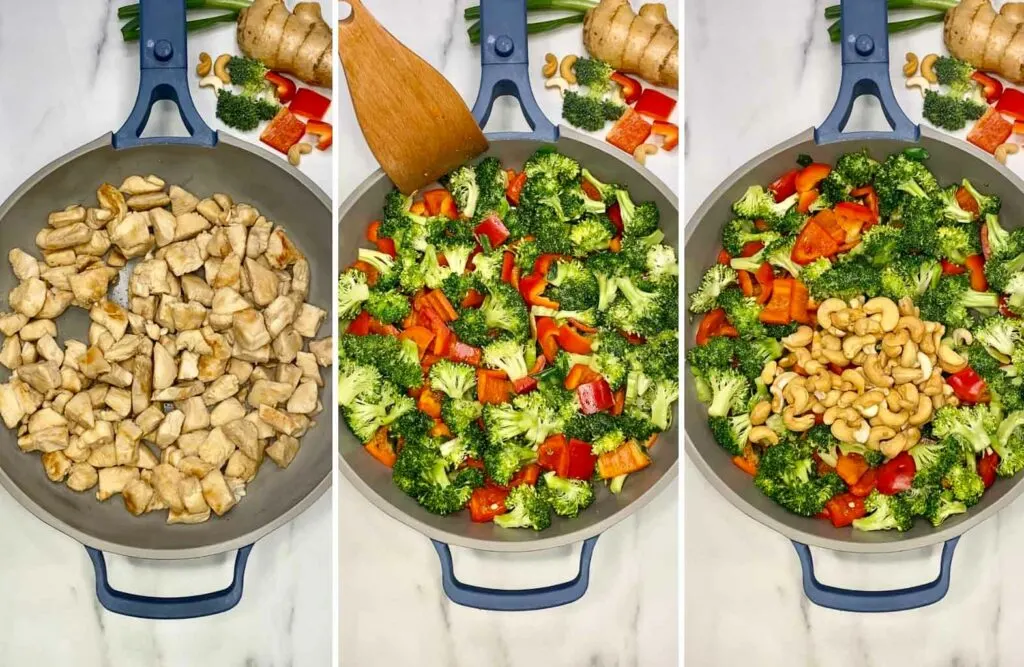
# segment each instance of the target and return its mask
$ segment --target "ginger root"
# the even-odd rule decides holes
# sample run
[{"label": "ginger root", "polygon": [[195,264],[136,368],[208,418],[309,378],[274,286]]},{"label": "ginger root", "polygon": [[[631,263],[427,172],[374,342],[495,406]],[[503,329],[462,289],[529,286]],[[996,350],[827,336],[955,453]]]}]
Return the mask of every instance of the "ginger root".
[{"label": "ginger root", "polygon": [[306,83],[329,88],[332,84],[333,58],[331,29],[322,17],[319,2],[298,2],[290,13],[282,0],[255,0],[249,7],[241,11],[238,18],[236,39],[241,51],[247,56],[258,59],[271,69],[294,75]]},{"label": "ginger root", "polygon": [[1024,3],[1015,2],[1004,4],[997,14],[989,0],[962,0],[957,6],[947,11],[944,21],[944,39],[950,54],[969,63],[977,69],[993,72],[1015,83],[1024,83],[1024,30],[1020,30],[1024,21]]},{"label": "ginger root", "polygon": [[617,70],[638,75],[653,85],[678,87],[678,61],[679,39],[678,31],[668,20],[665,5],[660,3],[651,3],[641,6],[639,13],[634,12],[628,0],[601,0],[600,4],[586,12],[583,31],[585,47],[591,56],[607,63]]}]

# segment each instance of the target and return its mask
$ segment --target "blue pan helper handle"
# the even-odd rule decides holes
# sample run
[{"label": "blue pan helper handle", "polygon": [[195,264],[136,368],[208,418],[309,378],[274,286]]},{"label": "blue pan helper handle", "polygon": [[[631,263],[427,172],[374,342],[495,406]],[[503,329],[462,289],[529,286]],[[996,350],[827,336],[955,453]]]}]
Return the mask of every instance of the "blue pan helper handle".
[{"label": "blue pan helper handle", "polygon": [[440,541],[432,540],[441,562],[443,588],[449,599],[457,604],[478,609],[492,611],[530,611],[557,607],[569,604],[581,598],[586,593],[589,583],[589,572],[594,547],[599,537],[595,536],[584,541],[581,550],[579,571],[576,577],[568,582],[534,589],[518,590],[491,589],[463,583],[455,577],[450,547]]},{"label": "blue pan helper handle", "polygon": [[127,593],[114,589],[109,583],[104,553],[90,547],[86,548],[95,570],[96,592],[100,604],[109,611],[129,617],[162,620],[198,618],[218,614],[234,608],[240,601],[243,592],[245,568],[253,545],[249,545],[238,550],[235,560],[233,579],[228,587],[211,593],[180,597],[153,597]]},{"label": "blue pan helper handle", "polygon": [[[128,148],[150,144],[183,144],[211,147],[217,144],[217,135],[202,119],[195,107],[189,90],[187,74],[186,25],[186,0],[142,0],[140,16],[140,53],[141,67],[139,91],[133,110],[121,128],[113,134],[114,149]],[[171,100],[177,105],[183,122],[190,135],[186,137],[140,137],[148,121],[152,107],[159,100]]]},{"label": "blue pan helper handle", "polygon": [[837,610],[866,613],[871,612],[891,612],[915,609],[933,604],[944,598],[948,591],[951,575],[951,563],[959,536],[943,543],[940,561],[940,570],[938,576],[931,582],[903,589],[874,591],[860,591],[839,588],[820,583],[815,576],[813,561],[809,547],[803,543],[794,542],[803,573],[803,585],[806,596],[817,605]]},{"label": "blue pan helper handle", "polygon": [[[824,144],[845,140],[889,139],[916,142],[920,135],[920,128],[905,115],[894,96],[889,73],[889,56],[887,38],[887,0],[841,0],[841,41],[842,75],[839,93],[835,105],[827,118],[815,131],[815,143]],[[843,132],[851,113],[856,98],[866,94],[878,98],[891,131],[864,131],[847,133]]]},{"label": "blue pan helper handle", "polygon": [[485,127],[495,101],[498,97],[511,96],[518,100],[525,118],[531,128],[531,132],[507,132],[488,134],[491,140],[519,139],[554,142],[558,139],[558,128],[548,120],[538,105],[531,88],[528,59],[526,0],[481,0],[481,42],[482,70],[480,88],[472,113],[481,127]]}]

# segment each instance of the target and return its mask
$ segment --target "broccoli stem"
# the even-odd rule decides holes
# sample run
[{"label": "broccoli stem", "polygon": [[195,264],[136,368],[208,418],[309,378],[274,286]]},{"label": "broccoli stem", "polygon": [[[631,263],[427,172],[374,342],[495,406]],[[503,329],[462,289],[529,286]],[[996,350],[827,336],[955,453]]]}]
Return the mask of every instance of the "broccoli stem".
[{"label": "broccoli stem", "polygon": [[[582,23],[584,19],[584,13],[579,13],[557,19],[537,22],[532,22],[527,24],[527,30],[528,34],[537,34],[547,32],[563,26]],[[476,20],[467,30],[471,43],[478,44],[481,38],[481,29],[480,22]]]},{"label": "broccoli stem", "polygon": [[[527,0],[527,11],[543,11],[547,10],[556,11],[569,11],[584,12],[597,6],[597,0]],[[480,6],[476,5],[468,8],[464,11],[464,16],[465,20],[479,19],[481,14]]]},{"label": "broccoli stem", "polygon": [[[195,32],[223,23],[231,23],[237,21],[238,12],[234,11],[230,11],[225,13],[201,19],[191,20],[186,23],[186,32]],[[138,19],[131,19],[121,30],[124,41],[129,42],[140,39],[140,27],[137,23]]]},{"label": "broccoli stem", "polygon": [[[946,11],[955,7],[959,4],[960,0],[888,0],[887,6],[888,11],[911,10],[929,10]],[[827,6],[824,11],[824,15],[826,19],[836,19],[840,18],[841,12],[841,5],[835,5]]]},{"label": "broccoli stem", "polygon": [[[936,13],[913,19],[892,22],[888,23],[888,33],[891,34],[913,30],[918,27],[932,23],[938,23],[943,21],[945,17],[945,11]],[[830,41],[838,43],[841,39],[840,21],[837,20],[828,27]]]},{"label": "broccoli stem", "polygon": [[[186,0],[186,10],[195,9],[220,9],[229,10],[237,12],[249,7],[251,4],[252,0]],[[118,8],[117,17],[121,19],[136,17],[140,14],[140,6],[137,2],[136,4],[124,5]]]}]

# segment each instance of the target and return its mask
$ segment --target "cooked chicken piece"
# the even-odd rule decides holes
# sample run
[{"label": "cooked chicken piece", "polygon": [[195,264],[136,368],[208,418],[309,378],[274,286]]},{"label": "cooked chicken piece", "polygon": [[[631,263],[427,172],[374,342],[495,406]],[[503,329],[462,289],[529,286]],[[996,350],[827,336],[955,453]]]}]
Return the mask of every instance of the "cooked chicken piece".
[{"label": "cooked chicken piece", "polygon": [[193,238],[201,232],[210,228],[211,224],[206,218],[196,212],[192,212],[177,216],[173,239],[175,241],[183,241]]},{"label": "cooked chicken piece", "polygon": [[153,229],[155,242],[158,248],[162,248],[174,241],[176,218],[171,212],[163,208],[155,208],[148,211],[149,222]]},{"label": "cooked chicken piece", "polygon": [[85,379],[82,375],[70,368],[66,366],[61,368],[61,379],[62,377],[61,389],[68,391],[74,394],[82,391]]},{"label": "cooked chicken piece", "polygon": [[235,498],[220,471],[215,469],[209,472],[206,476],[202,478],[201,483],[204,498],[209,506],[218,516],[222,516],[236,504]]},{"label": "cooked chicken piece", "polygon": [[251,308],[234,313],[232,331],[234,332],[236,345],[247,351],[254,351],[269,344],[271,339],[266,327],[262,313]]},{"label": "cooked chicken piece", "polygon": [[139,479],[133,479],[123,486],[122,497],[124,501],[125,507],[132,515],[139,516],[146,512],[155,494],[153,487]]},{"label": "cooked chicken piece", "polygon": [[41,459],[47,477],[53,482],[62,482],[72,467],[73,463],[62,451],[54,451],[42,454]]},{"label": "cooked chicken piece", "polygon": [[205,462],[218,469],[222,467],[227,461],[235,449],[235,445],[228,438],[221,428],[214,428],[209,433],[207,438],[199,446],[198,456]]},{"label": "cooked chicken piece", "polygon": [[253,296],[253,300],[257,306],[267,306],[277,297],[279,280],[275,272],[252,259],[246,258],[245,263],[248,284]]},{"label": "cooked chicken piece", "polygon": [[[136,457],[131,464],[145,471],[151,471],[159,464],[159,460],[148,446],[139,445],[136,450]],[[146,476],[151,478],[151,474]]]},{"label": "cooked chicken piece", "polygon": [[87,461],[88,464],[96,468],[108,468],[116,465],[116,455],[114,443],[110,442],[102,445],[93,449]]},{"label": "cooked chicken piece", "polygon": [[[47,333],[40,337],[36,342],[37,350],[44,360],[53,362],[59,366],[63,363],[64,354],[62,350],[53,338],[56,332],[54,324],[54,334]],[[53,322],[48,320],[44,320],[44,322]]]},{"label": "cooked chicken piece", "polygon": [[38,358],[38,353],[33,343],[28,341],[23,341],[21,349],[21,365],[26,365],[35,363]]},{"label": "cooked chicken piece", "polygon": [[38,278],[40,274],[40,269],[38,261],[32,256],[19,248],[15,248],[9,251],[8,258],[15,276],[22,282],[31,278]]},{"label": "cooked chicken piece", "polygon": [[114,386],[108,390],[104,401],[105,405],[118,414],[122,419],[127,417],[131,412],[132,405],[131,400],[131,392],[125,389]]},{"label": "cooked chicken piece", "polygon": [[17,426],[21,419],[25,416],[25,412],[18,398],[12,383],[4,383],[0,385],[0,415],[8,429],[12,429]]},{"label": "cooked chicken piece", "polygon": [[171,304],[171,316],[174,326],[177,331],[185,331],[202,327],[206,319],[207,311],[206,307],[202,303],[190,301],[191,302],[180,302]]},{"label": "cooked chicken piece", "polygon": [[133,195],[127,198],[126,203],[128,207],[134,211],[148,211],[149,209],[168,206],[171,203],[168,195],[162,192],[155,192],[153,193],[141,194]]},{"label": "cooked chicken piece", "polygon": [[212,355],[214,351],[204,336],[202,331],[198,329],[191,329],[178,334],[175,341],[176,351],[187,350],[202,355]]},{"label": "cooked chicken piece", "polygon": [[275,376],[271,367],[261,365],[262,366],[255,367],[250,377],[250,382],[264,381],[273,380]]},{"label": "cooked chicken piece", "polygon": [[51,452],[65,449],[69,443],[69,433],[67,425],[51,427],[18,437],[17,443],[22,452]]},{"label": "cooked chicken piece", "polygon": [[86,391],[90,398],[94,410],[104,406],[106,394],[109,389],[109,386],[101,383],[97,383],[90,386]]},{"label": "cooked chicken piece", "polygon": [[240,385],[238,379],[234,376],[229,374],[225,374],[210,384],[202,394],[204,402],[208,406],[214,405],[234,395],[238,392]]},{"label": "cooked chicken piece", "polygon": [[0,364],[12,371],[21,365],[21,356],[20,352],[21,342],[17,334],[12,337],[6,338],[0,348]]},{"label": "cooked chicken piece", "polygon": [[318,388],[316,384],[312,382],[302,382],[294,392],[289,399],[286,406],[287,412],[307,415],[313,413],[317,406]]},{"label": "cooked chicken piece", "polygon": [[154,468],[152,478],[154,488],[158,496],[173,510],[182,511],[185,507],[180,491],[183,477],[180,471],[175,467],[167,463],[161,463]]},{"label": "cooked chicken piece", "polygon": [[127,263],[127,259],[119,249],[114,248],[107,254],[106,263],[110,266],[118,269],[124,267]]},{"label": "cooked chicken piece", "polygon": [[122,253],[126,258],[130,258],[143,255],[151,249],[155,241],[149,230],[150,214],[143,212],[132,212],[117,222],[113,222],[107,227],[110,240]]},{"label": "cooked chicken piece", "polygon": [[264,311],[264,316],[270,336],[274,338],[294,321],[298,311],[294,300],[286,296],[276,296],[269,304]]},{"label": "cooked chicken piece", "polygon": [[239,420],[245,416],[246,410],[240,401],[234,397],[230,397],[217,404],[210,414],[210,418],[209,423],[214,427],[221,427],[236,420]]},{"label": "cooked chicken piece", "polygon": [[231,455],[224,469],[225,476],[241,479],[246,482],[251,482],[255,477],[258,471],[258,464],[240,451],[235,450]]},{"label": "cooked chicken piece", "polygon": [[64,266],[47,269],[42,272],[40,277],[51,286],[55,289],[66,291],[71,291],[69,278],[79,273],[77,267],[73,265],[69,266]]},{"label": "cooked chicken piece", "polygon": [[116,430],[114,444],[115,458],[118,465],[127,465],[132,463],[137,460],[138,455],[137,451],[139,441],[142,435],[141,430],[133,421],[123,420],[118,425]]},{"label": "cooked chicken piece", "polygon": [[51,288],[47,290],[43,306],[36,317],[40,319],[55,319],[64,313],[74,299],[73,293],[69,291]]},{"label": "cooked chicken piece", "polygon": [[165,183],[157,177],[152,175],[145,177],[138,175],[132,175],[125,179],[119,189],[123,194],[132,195],[147,194],[161,192],[165,186]]},{"label": "cooked chicken piece", "polygon": [[228,367],[226,372],[236,377],[240,383],[247,383],[254,369],[253,364],[236,358],[231,358],[228,363]]},{"label": "cooked chicken piece", "polygon": [[[43,251],[44,262],[46,267],[51,268],[73,266],[76,261],[76,255],[73,249],[69,248],[63,250]],[[40,278],[46,269],[40,265]]]},{"label": "cooked chicken piece", "polygon": [[258,210],[247,204],[237,204],[232,207],[228,213],[226,221],[228,225],[232,225],[237,224],[247,228],[252,226],[260,217]]},{"label": "cooked chicken piece", "polygon": [[51,320],[35,320],[22,327],[18,334],[22,341],[35,342],[45,337],[51,338],[57,334],[56,324]]},{"label": "cooked chicken piece", "polygon": [[213,302],[214,289],[201,278],[195,275],[189,275],[182,276],[181,281],[182,290],[186,299],[192,301],[199,303],[207,307],[211,307]]},{"label": "cooked chicken piece", "polygon": [[58,365],[48,361],[24,365],[20,366],[15,372],[16,376],[36,391],[44,394],[61,386],[61,378]]},{"label": "cooked chicken piece", "polygon": [[300,443],[297,439],[286,434],[281,434],[265,451],[266,456],[270,458],[281,468],[287,468],[291,463],[299,451]]},{"label": "cooked chicken piece", "polygon": [[114,219],[113,213],[109,210],[102,208],[95,208],[91,207],[86,209],[85,224],[94,230],[104,229],[110,221]]},{"label": "cooked chicken piece", "polygon": [[209,283],[214,289],[229,288],[236,290],[241,289],[241,260],[240,256],[231,252],[219,263],[216,274],[211,278],[208,276]]},{"label": "cooked chicken piece", "polygon": [[46,296],[47,286],[40,278],[32,277],[22,282],[9,293],[8,301],[13,310],[29,318],[35,317],[42,308]]},{"label": "cooked chicken piece", "polygon": [[45,228],[40,230],[35,237],[35,243],[41,250],[61,250],[74,247],[87,242],[94,231],[82,221],[59,228]]},{"label": "cooked chicken piece", "polygon": [[74,247],[73,249],[79,256],[89,256],[97,258],[103,257],[111,247],[111,243],[107,232],[101,230],[93,231],[89,240],[85,243]]},{"label": "cooked chicken piece", "polygon": [[[106,373],[100,375],[98,379],[99,380],[118,388],[127,388],[131,386],[133,378],[132,373],[121,365],[116,363],[110,365],[110,370]],[[130,392],[125,391],[130,403]]]},{"label": "cooked chicken piece", "polygon": [[228,360],[215,357],[211,355],[200,355],[198,361],[198,375],[197,379],[203,382],[208,383],[212,382],[223,375],[227,371]]},{"label": "cooked chicken piece", "polygon": [[29,417],[28,424],[28,433],[37,433],[55,427],[67,427],[67,421],[62,414],[51,408],[47,407],[36,412]]},{"label": "cooked chicken piece", "polygon": [[24,381],[17,377],[17,371],[14,378],[10,381],[16,397],[21,407],[25,414],[30,415],[38,410],[44,399],[44,392],[37,391]]},{"label": "cooked chicken piece", "polygon": [[248,396],[247,401],[249,405],[255,408],[261,405],[275,406],[286,401],[293,391],[291,384],[275,382],[267,380],[258,380],[253,384]]},{"label": "cooked chicken piece", "polygon": [[272,228],[272,224],[264,217],[260,216],[253,224],[250,228],[248,232],[245,254],[248,258],[255,259],[264,254],[267,249],[270,235]]},{"label": "cooked chicken piece", "polygon": [[289,364],[295,361],[299,352],[301,351],[303,343],[302,337],[291,327],[286,327],[274,340],[272,344],[272,350],[277,360],[283,364]]},{"label": "cooked chicken piece", "polygon": [[304,303],[292,325],[295,330],[304,337],[309,338],[315,337],[320,327],[326,316],[326,311],[310,304]]},{"label": "cooked chicken piece", "polygon": [[281,227],[276,227],[270,235],[268,242],[267,250],[265,255],[272,268],[279,269],[284,269],[302,257],[302,255],[293,244]]},{"label": "cooked chicken piece", "polygon": [[63,366],[76,371],[80,370],[80,362],[87,353],[87,346],[80,341],[73,339],[66,339],[65,344],[64,359]]},{"label": "cooked chicken piece", "polygon": [[97,500],[104,501],[117,494],[122,492],[130,482],[139,478],[139,472],[136,468],[125,466],[115,466],[101,469],[98,473],[98,480],[99,486],[96,495]]},{"label": "cooked chicken piece", "polygon": [[193,397],[181,402],[177,407],[183,413],[184,417],[181,429],[181,433],[186,433],[208,429],[211,422],[210,413],[202,398],[198,397]]},{"label": "cooked chicken piece", "polygon": [[194,211],[199,202],[198,198],[189,192],[176,185],[172,185],[169,190],[169,194],[171,202],[171,213],[175,216],[179,216]]},{"label": "cooked chicken piece", "polygon": [[246,228],[238,224],[233,224],[225,227],[227,239],[231,249],[231,253],[241,257],[245,256],[247,232]]},{"label": "cooked chicken piece", "polygon": [[214,225],[218,225],[222,224],[226,216],[226,214],[214,200],[209,197],[198,202],[196,210]]},{"label": "cooked chicken piece", "polygon": [[216,227],[210,233],[210,237],[205,248],[208,255],[213,258],[223,258],[228,256],[232,251],[231,245],[225,227]]},{"label": "cooked chicken piece", "polygon": [[106,328],[92,321],[88,327],[87,341],[89,345],[97,347],[104,352],[115,343],[113,337]]},{"label": "cooked chicken piece", "polygon": [[181,353],[178,374],[178,380],[193,380],[198,378],[199,372],[198,366],[199,356],[195,353],[187,350]]},{"label": "cooked chicken piece", "polygon": [[133,358],[136,354],[139,348],[141,337],[134,334],[126,334],[106,350],[105,355],[108,362],[122,362]]},{"label": "cooked chicken piece", "polygon": [[111,278],[111,270],[107,268],[94,268],[75,275],[69,276],[68,280],[71,291],[78,304],[85,305],[90,305],[99,301],[106,296]]},{"label": "cooked chicken piece", "polygon": [[187,240],[174,243],[166,247],[165,259],[172,272],[176,276],[181,276],[187,273],[195,271],[202,267],[203,261],[198,246],[194,240]]},{"label": "cooked chicken piece", "polygon": [[110,422],[100,421],[97,420],[94,426],[81,434],[81,438],[84,444],[90,448],[95,449],[114,442],[114,427]]},{"label": "cooked chicken piece", "polygon": [[334,344],[332,339],[328,337],[310,342],[308,346],[310,352],[314,354],[317,362],[321,367],[328,367],[332,362],[334,351]]},{"label": "cooked chicken piece", "polygon": [[204,514],[209,515],[209,508],[203,496],[201,484],[199,479],[190,475],[182,475],[178,487],[178,493],[183,503],[184,508],[187,513],[194,515],[200,515]]},{"label": "cooked chicken piece", "polygon": [[153,389],[153,357],[152,353],[147,354],[140,344],[140,353],[133,360],[133,375],[131,388],[132,400],[132,410],[134,414],[139,414],[150,406]]},{"label": "cooked chicken piece", "polygon": [[203,383],[195,381],[191,381],[153,392],[152,400],[156,401],[171,402],[179,401],[188,398],[202,394],[204,389]]},{"label": "cooked chicken piece", "polygon": [[63,452],[70,460],[76,463],[83,463],[88,460],[92,452],[91,448],[85,445],[80,435],[74,435],[73,432],[69,439],[69,445]]},{"label": "cooked chicken piece", "polygon": [[20,313],[13,312],[11,313],[4,313],[0,314],[0,331],[6,336],[13,336],[29,321],[28,317]]},{"label": "cooked chicken piece", "polygon": [[97,470],[92,466],[83,462],[78,462],[71,466],[65,483],[68,488],[77,492],[83,492],[91,488],[97,484],[98,480]]},{"label": "cooked chicken piece", "polygon": [[294,391],[297,387],[302,379],[302,371],[296,365],[283,363],[277,365],[274,378],[276,382],[288,384]]},{"label": "cooked chicken piece", "polygon": [[155,390],[161,390],[170,387],[174,382],[177,376],[177,366],[173,354],[165,348],[163,344],[155,342],[153,350],[153,372],[152,385]]},{"label": "cooked chicken piece", "polygon": [[88,393],[77,393],[66,404],[64,410],[64,414],[68,419],[89,429],[92,429],[96,423],[90,399]]},{"label": "cooked chicken piece", "polygon": [[159,405],[152,404],[135,417],[135,421],[141,430],[143,436],[151,440],[155,437],[154,433],[161,424],[165,417],[165,414]]},{"label": "cooked chicken piece", "polygon": [[65,227],[75,223],[85,222],[86,216],[86,209],[80,205],[71,205],[63,210],[51,212],[48,216],[47,222],[51,227],[58,228]]},{"label": "cooked chicken piece", "polygon": [[243,311],[252,308],[251,304],[234,289],[229,287],[219,288],[215,291],[212,307],[214,313],[234,315],[232,314]]},{"label": "cooked chicken piece", "polygon": [[304,258],[299,258],[292,267],[292,272],[291,293],[303,300],[307,299],[309,294],[310,278],[311,280],[309,262]]},{"label": "cooked chicken piece", "polygon": [[289,435],[295,435],[301,429],[301,425],[290,415],[265,404],[261,404],[258,408],[258,413],[260,420],[270,425],[275,431]]}]

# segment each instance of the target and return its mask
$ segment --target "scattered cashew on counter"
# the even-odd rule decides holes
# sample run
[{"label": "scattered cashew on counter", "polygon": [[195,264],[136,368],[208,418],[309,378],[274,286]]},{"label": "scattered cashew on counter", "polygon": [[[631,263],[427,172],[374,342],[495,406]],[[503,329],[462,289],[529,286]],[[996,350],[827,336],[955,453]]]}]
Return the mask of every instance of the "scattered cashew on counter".
[{"label": "scattered cashew on counter", "polygon": [[825,299],[817,308],[815,327],[805,325],[781,341],[788,353],[777,361],[768,362],[761,375],[773,398],[756,404],[751,412],[751,442],[767,445],[778,443],[778,436],[764,424],[773,415],[780,415],[784,426],[794,432],[808,431],[820,417],[839,441],[866,445],[890,458],[916,444],[921,439],[921,428],[942,405],[958,405],[958,399],[942,376],[965,368],[968,362],[942,339],[946,329],[939,323],[920,320],[918,308],[907,298],[898,304],[883,296],[867,300],[855,299],[848,303],[836,298]]},{"label": "scattered cashew on counter", "polygon": [[[250,206],[219,193],[203,199],[154,175],[127,177],[120,187],[104,183],[97,190],[98,206],[72,205],[48,215],[48,224],[35,237],[43,259],[15,247],[7,257],[20,284],[9,293],[10,312],[0,314],[0,363],[13,373],[0,387],[0,417],[8,428],[16,430],[21,451],[40,453],[47,478],[80,493],[95,488],[100,502],[119,494],[132,515],[168,509],[167,523],[196,524],[224,514],[240,501],[266,457],[288,468],[322,406],[317,396],[324,383],[320,368],[330,365],[335,351],[330,337],[313,341],[328,313],[309,303],[310,265],[283,230]],[[67,339],[60,347],[55,320],[73,305],[89,312],[88,340]],[[108,292],[129,260],[127,308],[108,299]]]}]

